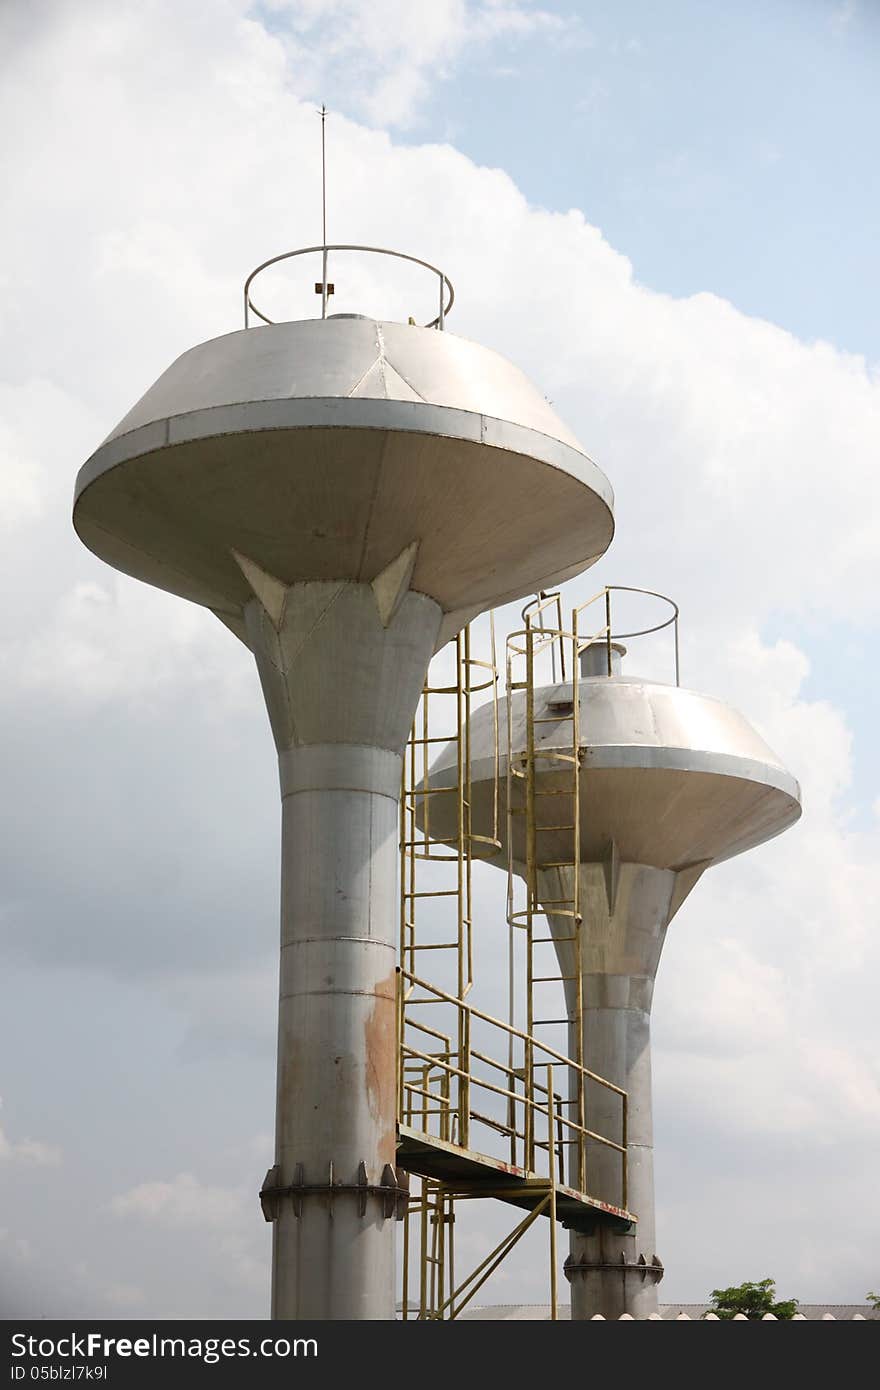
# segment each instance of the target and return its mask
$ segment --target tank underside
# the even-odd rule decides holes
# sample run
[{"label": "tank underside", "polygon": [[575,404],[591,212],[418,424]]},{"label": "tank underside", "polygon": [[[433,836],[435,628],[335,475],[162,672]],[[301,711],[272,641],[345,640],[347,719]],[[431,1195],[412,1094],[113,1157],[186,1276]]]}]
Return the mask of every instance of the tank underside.
[{"label": "tank underside", "polygon": [[79,537],[101,558],[130,575],[217,610],[239,612],[252,594],[232,553],[237,550],[284,583],[347,578],[369,583],[415,540],[419,547],[410,587],[436,600],[447,614],[463,608],[478,611],[521,595],[536,584],[557,583],[591,565],[611,542],[611,514],[583,482],[529,456],[495,445],[412,431],[410,420],[393,425],[346,425],[342,418],[335,426],[247,430],[163,446],[110,466],[83,490],[74,518]]}]

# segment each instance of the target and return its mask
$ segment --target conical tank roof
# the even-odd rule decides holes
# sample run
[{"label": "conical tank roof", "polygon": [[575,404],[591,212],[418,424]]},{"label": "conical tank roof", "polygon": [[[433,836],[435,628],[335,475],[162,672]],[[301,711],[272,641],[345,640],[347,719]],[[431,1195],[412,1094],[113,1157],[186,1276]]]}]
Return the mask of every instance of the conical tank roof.
[{"label": "conical tank roof", "polygon": [[275,324],[231,333],[186,351],[153,385],[82,468],[76,483],[74,521],[80,537],[95,553],[121,570],[234,618],[252,593],[237,555],[286,585],[309,579],[372,581],[409,547],[416,547],[411,587],[437,600],[447,616],[442,639],[478,611],[583,571],[605,552],[613,534],[612,492],[608,481],[524,374],[493,351],[444,331],[354,317]]}]

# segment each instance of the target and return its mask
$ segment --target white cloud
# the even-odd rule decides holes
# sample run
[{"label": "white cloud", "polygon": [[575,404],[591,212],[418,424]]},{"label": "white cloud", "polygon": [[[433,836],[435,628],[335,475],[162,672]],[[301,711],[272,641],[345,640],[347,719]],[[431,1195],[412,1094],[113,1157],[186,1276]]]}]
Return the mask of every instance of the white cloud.
[{"label": "white cloud", "polygon": [[118,700],[137,698],[141,709],[161,710],[178,699],[182,685],[211,688],[230,711],[251,696],[252,674],[224,627],[212,616],[189,605],[171,602],[166,595],[138,588],[109,574],[75,583],[70,590],[59,595],[39,626],[26,631],[0,649],[0,669],[4,674],[7,698],[12,689],[51,696],[64,705],[95,706]]},{"label": "white cloud", "polygon": [[[274,959],[243,965],[234,970],[206,971],[171,978],[164,986],[164,992],[170,1003],[181,1011],[187,1022],[180,1048],[181,1060],[189,1061],[243,1052],[262,1057],[270,1067],[275,1056],[277,1027],[274,1015],[277,996],[278,961]],[[254,1150],[265,1156],[265,1136],[260,1136],[254,1143]]]},{"label": "white cloud", "polygon": [[[195,1252],[196,1259],[215,1272],[214,1307],[218,1297],[231,1297],[231,1308],[263,1307],[268,1294],[266,1251],[267,1226],[263,1223],[255,1190],[204,1183],[190,1173],[180,1173],[170,1180],[147,1181],[111,1199],[110,1213],[120,1221],[136,1221],[144,1228],[153,1228],[159,1237],[165,1261],[175,1248],[191,1259]],[[194,1296],[202,1316],[213,1316],[212,1291],[209,1287]],[[104,1294],[117,1306],[126,1297],[133,1302],[125,1286]],[[179,1305],[168,1315],[180,1316]],[[138,1295],[139,1306],[145,1301]]]},{"label": "white cloud", "polygon": [[203,1184],[189,1173],[180,1173],[170,1180],[145,1182],[113,1198],[110,1207],[116,1217],[133,1217],[165,1226],[206,1228],[221,1231],[225,1230],[240,1217],[245,1200],[241,1192],[228,1188]]},{"label": "white cloud", "polygon": [[39,513],[41,507],[43,490],[42,469],[35,459],[23,454],[7,422],[0,420],[0,467],[4,480],[3,490],[0,494],[0,528],[5,529]]},{"label": "white cloud", "polygon": [[529,4],[506,0],[433,0],[430,5],[414,5],[405,0],[378,0],[367,6],[359,0],[270,0],[264,8],[284,38],[290,60],[291,77],[297,94],[341,102],[344,109],[383,127],[412,125],[432,87],[447,78],[454,64],[477,46],[481,49],[501,40],[525,41],[577,33],[583,42],[589,41],[577,20]]},{"label": "white cloud", "polygon": [[836,36],[842,35],[848,31],[859,14],[859,6],[856,0],[841,0],[832,9],[830,17],[830,27]]},{"label": "white cloud", "polygon": [[15,1141],[8,1138],[1,1126],[0,1129],[0,1162],[12,1162],[39,1167],[56,1166],[61,1162],[61,1149],[46,1142],[28,1137]]}]

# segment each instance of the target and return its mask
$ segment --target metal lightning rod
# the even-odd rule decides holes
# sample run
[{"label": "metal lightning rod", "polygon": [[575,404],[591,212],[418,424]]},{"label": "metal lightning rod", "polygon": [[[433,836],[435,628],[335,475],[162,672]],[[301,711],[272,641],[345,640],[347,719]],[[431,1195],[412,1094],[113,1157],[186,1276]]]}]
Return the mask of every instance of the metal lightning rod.
[{"label": "metal lightning rod", "polygon": [[322,104],[320,113],[321,119],[321,141],[322,163],[322,239],[325,246],[327,241],[326,196],[326,106]]},{"label": "metal lightning rod", "polygon": [[326,186],[326,107],[323,103],[320,111],[321,123],[321,156],[322,178],[322,281],[321,285],[322,305],[322,319],[327,317],[327,303],[329,290],[328,281],[327,219]]}]

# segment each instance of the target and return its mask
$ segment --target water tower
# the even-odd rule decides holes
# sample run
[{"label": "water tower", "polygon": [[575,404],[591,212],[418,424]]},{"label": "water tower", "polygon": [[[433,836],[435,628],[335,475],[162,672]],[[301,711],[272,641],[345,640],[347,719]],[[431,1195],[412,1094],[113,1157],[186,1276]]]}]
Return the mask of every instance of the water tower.
[{"label": "water tower", "polygon": [[188,350],[158,379],[79,471],[73,524],[94,554],[124,572],[210,609],[255,655],[278,753],[282,807],[281,955],[275,1163],[260,1192],[264,1215],[273,1222],[273,1317],[357,1319],[394,1317],[394,1219],[406,1192],[395,1166],[396,961],[398,809],[402,757],[431,654],[476,613],[580,572],[604,553],[613,535],[612,494],[607,480],[523,374],[493,351],[443,331],[453,292],[445,274],[421,261],[439,289],[438,315],[425,326],[328,313],[330,255],[378,248],[322,246],[321,318],[274,324],[252,302],[253,273],[245,284],[245,327]]},{"label": "water tower", "polygon": [[[655,1311],[663,1268],[655,1250],[650,1028],[653,987],[667,926],[704,871],[779,834],[800,817],[799,785],[746,720],[726,703],[678,686],[678,610],[648,632],[674,624],[676,684],[664,684],[622,672],[625,647],[613,637],[610,588],[602,591],[607,619],[599,634],[585,638],[584,604],[564,627],[558,597],[537,603],[525,613],[526,628],[508,639],[508,695],[498,715],[487,705],[470,720],[471,827],[477,836],[492,824],[498,787],[496,725],[507,726],[507,748],[501,759],[500,795],[508,813],[500,818],[506,853],[489,860],[525,881],[527,908],[511,920],[526,929],[529,996],[533,979],[562,983],[569,1034],[569,1056],[628,1092],[626,1132],[621,1135],[619,1113],[609,1089],[586,1083],[580,1103],[587,1131],[618,1134],[627,1150],[627,1207],[638,1219],[632,1230],[597,1225],[594,1233],[572,1232],[566,1270],[572,1289],[572,1318],[646,1316]],[[587,1142],[587,1188],[596,1198],[620,1202],[620,1167],[609,1147]],[[568,652],[568,677],[540,687],[533,677],[548,648],[563,663]],[[532,915],[547,920],[559,970],[534,963],[542,937],[532,930]],[[442,749],[429,771],[434,789],[454,782],[454,747]],[[439,838],[452,831],[442,797],[432,798],[430,834]],[[557,603],[557,620],[546,616],[551,601]],[[529,1018],[529,1032],[543,1020]]]}]

